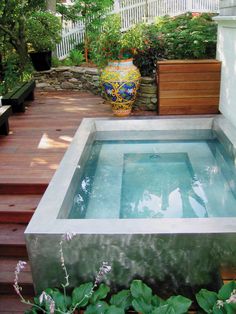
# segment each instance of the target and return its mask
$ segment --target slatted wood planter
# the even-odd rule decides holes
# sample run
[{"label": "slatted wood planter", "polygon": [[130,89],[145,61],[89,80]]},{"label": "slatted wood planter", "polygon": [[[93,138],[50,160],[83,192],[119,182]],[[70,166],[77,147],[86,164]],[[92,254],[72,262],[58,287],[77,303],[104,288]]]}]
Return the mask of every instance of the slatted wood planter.
[{"label": "slatted wood planter", "polygon": [[157,74],[158,96],[158,114],[161,115],[196,114],[213,114],[218,113],[220,86],[221,64],[218,60],[171,60],[169,61],[161,61],[157,62]]}]

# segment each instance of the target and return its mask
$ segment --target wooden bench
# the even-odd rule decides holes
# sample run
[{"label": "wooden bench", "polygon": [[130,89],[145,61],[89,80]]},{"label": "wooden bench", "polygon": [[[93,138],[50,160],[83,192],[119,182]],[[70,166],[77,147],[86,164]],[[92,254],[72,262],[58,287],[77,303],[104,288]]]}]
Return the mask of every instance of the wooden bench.
[{"label": "wooden bench", "polygon": [[25,100],[34,100],[35,81],[31,81],[29,82],[25,82],[16,87],[13,91],[10,92],[3,96],[2,101],[2,106],[9,105],[12,107],[12,111],[15,112],[24,112],[25,110]]},{"label": "wooden bench", "polygon": [[9,124],[8,119],[11,114],[12,111],[11,106],[1,106],[0,109],[0,134],[3,135],[8,135],[9,131]]}]

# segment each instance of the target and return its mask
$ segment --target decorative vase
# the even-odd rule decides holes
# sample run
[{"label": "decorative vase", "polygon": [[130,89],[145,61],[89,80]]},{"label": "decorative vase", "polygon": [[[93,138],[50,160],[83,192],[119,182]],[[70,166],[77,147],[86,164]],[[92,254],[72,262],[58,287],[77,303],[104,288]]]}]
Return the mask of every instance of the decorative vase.
[{"label": "decorative vase", "polygon": [[121,116],[119,117],[128,116],[131,112],[133,103],[134,103],[136,96],[140,83],[141,76],[139,71],[137,67],[133,63],[133,59],[129,59],[127,60],[123,60],[113,61],[109,62],[107,67],[104,68],[101,75],[101,80],[104,93],[106,98],[111,105],[112,106],[112,110],[115,116]]}]

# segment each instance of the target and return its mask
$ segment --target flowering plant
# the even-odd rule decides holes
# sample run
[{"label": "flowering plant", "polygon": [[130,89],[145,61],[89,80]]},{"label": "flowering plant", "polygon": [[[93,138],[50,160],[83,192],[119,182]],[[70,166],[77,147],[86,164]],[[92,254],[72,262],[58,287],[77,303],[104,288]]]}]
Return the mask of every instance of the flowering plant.
[{"label": "flowering plant", "polygon": [[196,295],[196,299],[201,308],[205,311],[205,313],[227,314],[236,313],[236,281],[232,281],[222,286],[218,293],[204,289],[201,289]]}]

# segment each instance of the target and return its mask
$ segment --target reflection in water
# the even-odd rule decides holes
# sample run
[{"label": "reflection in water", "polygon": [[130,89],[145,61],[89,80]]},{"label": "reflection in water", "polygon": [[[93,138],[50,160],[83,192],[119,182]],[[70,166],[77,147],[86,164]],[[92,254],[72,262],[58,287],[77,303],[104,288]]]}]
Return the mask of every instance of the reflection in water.
[{"label": "reflection in water", "polygon": [[[190,188],[188,192],[184,191],[179,187],[171,191],[167,192],[162,191],[163,194],[157,195],[147,190],[145,190],[139,199],[135,202],[130,202],[130,213],[132,217],[155,218],[179,217],[183,218],[190,217],[188,218],[201,217],[207,217],[207,213],[205,203],[206,199],[203,190],[202,190],[199,182],[193,184]],[[196,189],[196,185],[198,185]]]},{"label": "reflection in water", "polygon": [[194,175],[193,169],[186,153],[171,153],[169,154],[128,154],[125,156],[122,189],[122,201],[121,218],[186,218],[207,217],[207,212],[206,207],[207,199],[200,183]]}]

